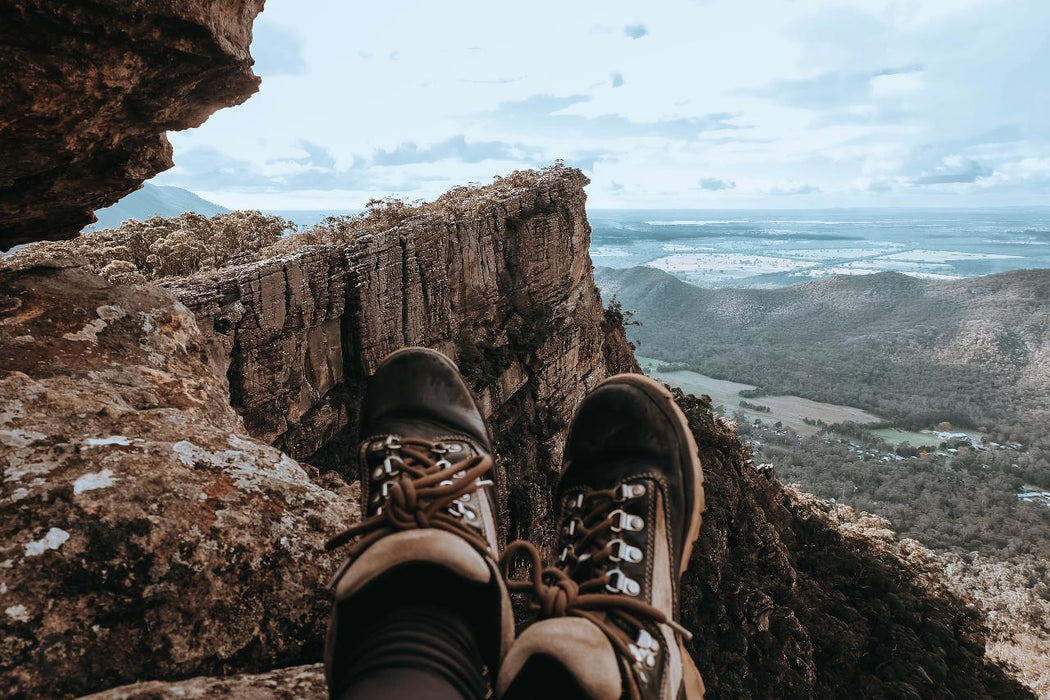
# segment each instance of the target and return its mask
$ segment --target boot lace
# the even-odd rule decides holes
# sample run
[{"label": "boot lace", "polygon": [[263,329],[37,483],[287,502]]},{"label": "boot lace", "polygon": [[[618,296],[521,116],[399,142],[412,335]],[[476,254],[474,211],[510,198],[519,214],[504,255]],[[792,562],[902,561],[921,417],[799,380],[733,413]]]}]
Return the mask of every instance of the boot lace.
[{"label": "boot lace", "polygon": [[[626,661],[627,698],[641,698],[641,686],[648,684],[640,669],[648,661],[652,664],[657,646],[643,621],[667,625],[688,640],[692,634],[657,608],[635,597],[641,592],[639,584],[626,576],[617,566],[622,561],[641,562],[642,551],[626,544],[618,535],[625,530],[638,531],[645,527],[640,517],[625,513],[621,506],[625,500],[645,494],[642,484],[624,484],[614,489],[596,490],[575,496],[569,505],[569,520],[562,532],[563,546],[556,565],[543,567],[538,549],[528,541],[519,540],[508,544],[499,562],[509,591],[525,593],[531,598],[531,605],[542,619],[567,616],[587,619],[601,630],[621,658]],[[511,578],[510,568],[518,554],[527,555],[530,577],[524,580]]]},{"label": "boot lace", "polygon": [[493,468],[493,460],[488,455],[479,454],[455,465],[443,458],[449,447],[443,442],[410,437],[388,436],[380,447],[384,453],[383,473],[390,477],[379,486],[383,501],[375,514],[328,540],[325,549],[331,550],[357,539],[348,552],[348,562],[355,560],[370,546],[387,535],[410,530],[432,528],[452,533],[464,539],[483,555],[491,556],[489,542],[464,521],[468,516],[482,517],[463,508],[463,503],[471,493],[492,485],[493,481],[482,479]]}]

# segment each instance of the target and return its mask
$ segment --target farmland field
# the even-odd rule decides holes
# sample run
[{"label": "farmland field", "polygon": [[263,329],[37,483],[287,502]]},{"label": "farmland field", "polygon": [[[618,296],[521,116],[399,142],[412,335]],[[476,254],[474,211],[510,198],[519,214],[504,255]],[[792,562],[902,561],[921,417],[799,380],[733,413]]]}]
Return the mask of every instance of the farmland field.
[{"label": "farmland field", "polygon": [[[713,378],[688,370],[657,372],[656,367],[661,363],[657,359],[637,356],[639,363],[650,376],[695,395],[709,394],[714,406],[724,405],[727,416],[741,409],[750,420],[759,419],[766,423],[780,422],[801,435],[813,435],[820,431],[816,426],[807,424],[804,419],[819,420],[829,424],[850,421],[863,424],[882,421],[880,417],[857,408],[819,402],[795,396],[764,396],[746,399],[738,392],[756,388],[751,385]],[[766,412],[742,407],[740,401],[767,407],[771,410]]]}]

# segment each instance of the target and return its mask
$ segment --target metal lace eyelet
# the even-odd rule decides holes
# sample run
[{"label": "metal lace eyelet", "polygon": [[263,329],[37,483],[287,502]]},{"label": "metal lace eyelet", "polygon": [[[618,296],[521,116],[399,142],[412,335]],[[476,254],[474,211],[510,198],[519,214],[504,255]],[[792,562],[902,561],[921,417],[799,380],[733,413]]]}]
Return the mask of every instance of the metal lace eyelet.
[{"label": "metal lace eyelet", "polygon": [[459,444],[454,443],[450,443],[446,445],[448,453],[457,453],[463,450],[463,446]]},{"label": "metal lace eyelet", "polygon": [[610,577],[609,581],[606,585],[606,590],[613,593],[622,593],[634,597],[640,594],[641,588],[639,583],[630,578],[619,569],[614,569],[606,572],[606,576]]},{"label": "metal lace eyelet", "polygon": [[558,557],[559,563],[565,563],[570,555],[574,553],[574,549],[573,545],[569,545],[564,547]]},{"label": "metal lace eyelet", "polygon": [[398,450],[402,449],[402,445],[399,440],[399,437],[392,435],[388,435],[385,439],[383,443],[383,448],[391,450]]},{"label": "metal lace eyelet", "polygon": [[447,460],[443,458],[436,461],[435,465],[438,469],[443,470],[448,468],[452,466],[452,463]]},{"label": "metal lace eyelet", "polygon": [[477,518],[477,514],[470,508],[459,501],[455,501],[449,506],[448,510],[454,517],[464,517],[468,520],[474,520]]},{"label": "metal lace eyelet", "polygon": [[567,525],[563,528],[563,532],[567,535],[571,536],[575,535],[578,528],[576,523],[579,523],[579,527],[582,527],[583,523],[578,519],[574,518],[567,523]]},{"label": "metal lace eyelet", "polygon": [[572,509],[578,509],[582,508],[584,497],[583,493],[579,493],[569,501],[567,502],[566,507]]},{"label": "metal lace eyelet", "polygon": [[614,519],[614,523],[611,527],[611,531],[617,533],[625,531],[636,532],[644,530],[644,519],[636,515],[629,514],[618,508],[609,515]]},{"label": "metal lace eyelet", "polygon": [[443,454],[449,451],[448,447],[445,443],[441,442],[436,442],[431,446],[430,451],[435,454]]},{"label": "metal lace eyelet", "polygon": [[617,563],[624,561],[631,563],[637,563],[642,561],[643,553],[641,549],[628,544],[620,539],[615,539],[609,542],[610,553],[609,560]]},{"label": "metal lace eyelet", "polygon": [[393,484],[393,481],[387,481],[382,483],[381,490],[380,492],[383,499],[389,497],[390,490]]},{"label": "metal lace eyelet", "polygon": [[404,466],[404,462],[399,456],[391,455],[385,458],[382,469],[384,474],[391,475],[395,475],[400,473],[400,468],[395,468],[394,463]]},{"label": "metal lace eyelet", "polygon": [[615,501],[620,502],[639,497],[645,495],[646,491],[645,484],[621,484],[616,490]]},{"label": "metal lace eyelet", "polygon": [[656,651],[659,649],[659,645],[650,633],[644,629],[640,629],[636,644],[640,649],[644,649],[652,651]]}]

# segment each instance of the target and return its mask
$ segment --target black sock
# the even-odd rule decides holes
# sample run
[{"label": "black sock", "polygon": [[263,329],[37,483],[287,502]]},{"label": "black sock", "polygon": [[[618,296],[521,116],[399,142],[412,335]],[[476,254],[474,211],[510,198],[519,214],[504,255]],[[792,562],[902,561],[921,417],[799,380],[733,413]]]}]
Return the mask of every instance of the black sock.
[{"label": "black sock", "polygon": [[455,611],[433,603],[396,608],[378,618],[363,630],[347,654],[338,675],[346,680],[346,687],[337,696],[342,700],[375,700],[381,698],[410,698],[414,700],[480,700],[488,695],[489,686],[475,633],[466,617]]}]

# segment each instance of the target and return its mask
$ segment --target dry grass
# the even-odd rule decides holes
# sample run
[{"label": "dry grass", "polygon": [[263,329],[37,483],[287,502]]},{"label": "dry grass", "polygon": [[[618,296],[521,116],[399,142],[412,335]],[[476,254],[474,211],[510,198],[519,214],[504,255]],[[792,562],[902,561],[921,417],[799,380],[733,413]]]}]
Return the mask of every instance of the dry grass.
[{"label": "dry grass", "polygon": [[474,219],[503,201],[535,189],[544,183],[569,178],[584,180],[581,172],[559,163],[544,169],[516,171],[504,177],[497,176],[491,184],[456,187],[431,202],[408,202],[396,198],[374,199],[368,202],[362,212],[353,216],[329,217],[313,227],[300,230],[290,221],[256,211],[238,211],[207,217],[191,213],[169,218],[153,217],[144,221],[128,220],[119,227],[80,235],[70,240],[35,243],[0,259],[0,268],[21,269],[61,258],[76,257],[85,259],[92,270],[116,284],[135,284],[172,277],[180,277],[273,257],[311,245],[348,245],[358,236],[390,229],[414,220],[435,217],[446,223]]}]

